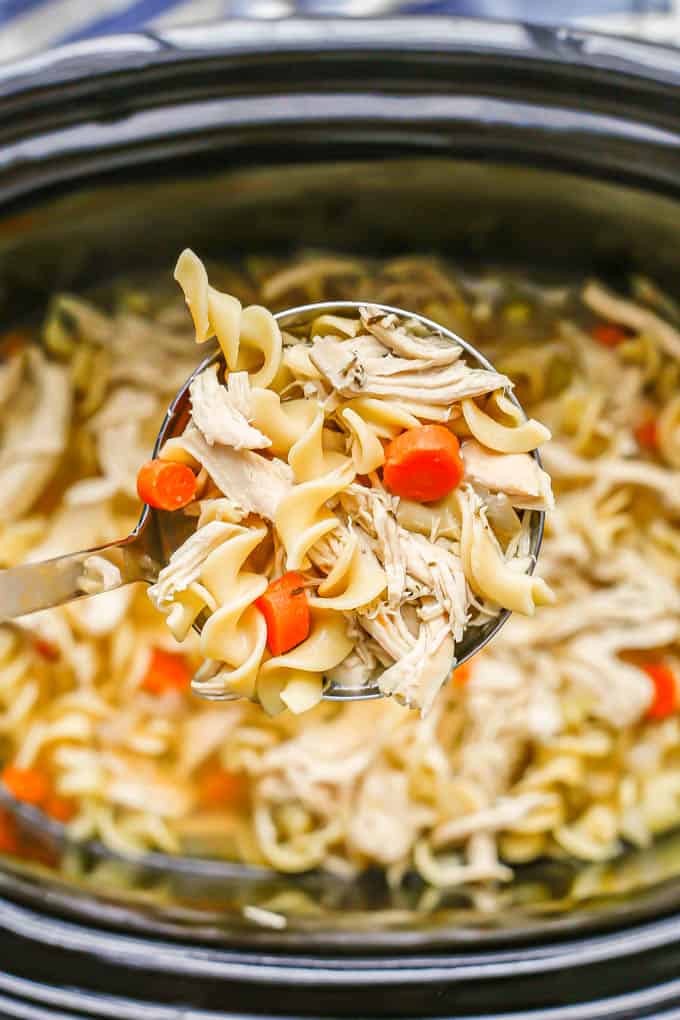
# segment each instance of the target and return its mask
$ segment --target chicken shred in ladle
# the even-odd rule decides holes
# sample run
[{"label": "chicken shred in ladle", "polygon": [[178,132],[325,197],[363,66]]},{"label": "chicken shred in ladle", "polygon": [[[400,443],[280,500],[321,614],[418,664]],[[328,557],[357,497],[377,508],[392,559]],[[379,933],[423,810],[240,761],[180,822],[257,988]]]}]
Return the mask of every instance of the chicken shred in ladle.
[{"label": "chicken shred in ladle", "polygon": [[[88,596],[110,591],[133,582],[155,582],[161,569],[195,529],[196,519],[179,512],[167,512],[145,505],[137,525],[131,534],[117,542],[93,549],[72,553],[46,561],[27,564],[0,571],[0,620],[12,619]],[[492,370],[493,366],[473,347],[454,333],[424,317],[401,309],[370,302],[343,301],[311,304],[280,312],[275,317],[282,328],[293,328],[325,314],[347,314],[369,304],[379,310],[416,321],[463,348],[478,367]],[[169,408],[156,440],[153,453],[154,458],[168,439],[182,434],[191,416],[189,388],[194,378],[211,364],[221,361],[220,352],[211,355],[200,364],[178,393]],[[469,626],[455,648],[456,665],[465,662],[496,634],[510,615],[506,609],[481,626]],[[325,699],[363,700],[382,696],[376,680],[369,685],[355,688],[328,681],[324,691]],[[543,534],[544,512],[537,510],[525,510],[530,516],[530,552],[532,568],[539,554]],[[202,622],[200,616],[195,626],[200,630]]]}]

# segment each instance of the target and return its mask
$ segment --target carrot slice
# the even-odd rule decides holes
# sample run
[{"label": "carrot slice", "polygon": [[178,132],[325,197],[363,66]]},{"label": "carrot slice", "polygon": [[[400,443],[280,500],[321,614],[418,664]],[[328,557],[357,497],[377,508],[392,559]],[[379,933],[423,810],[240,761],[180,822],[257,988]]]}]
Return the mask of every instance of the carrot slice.
[{"label": "carrot slice", "polygon": [[612,348],[617,346],[629,338],[629,334],[626,329],[616,324],[607,322],[602,322],[595,325],[591,330],[591,334],[594,339],[603,346]]},{"label": "carrot slice", "polygon": [[437,424],[422,426],[405,431],[390,442],[386,449],[383,476],[384,483],[388,490],[398,496],[415,501],[428,502],[442,498],[458,486],[464,476],[464,465],[460,456],[458,439],[446,428]]},{"label": "carrot slice", "polygon": [[60,649],[54,644],[44,639],[37,637],[33,639],[33,646],[36,652],[40,657],[52,662],[57,661],[60,657]]},{"label": "carrot slice", "polygon": [[646,713],[647,718],[661,720],[673,714],[677,707],[677,701],[676,680],[674,672],[662,662],[644,664],[642,668],[654,683],[654,697]]},{"label": "carrot slice", "polygon": [[76,812],[76,804],[72,799],[61,796],[57,794],[51,794],[47,798],[42,806],[42,810],[50,817],[63,823],[69,822],[74,816]]},{"label": "carrot slice", "polygon": [[195,495],[197,487],[197,478],[188,466],[180,463],[156,459],[147,462],[140,468],[137,478],[137,491],[141,500],[152,507],[169,511],[181,509],[190,503]]},{"label": "carrot slice", "polygon": [[247,782],[243,776],[218,767],[207,769],[199,780],[198,792],[200,803],[207,807],[220,807],[232,805],[243,800],[247,791]]},{"label": "carrot slice", "polygon": [[17,799],[35,806],[42,806],[51,794],[51,785],[44,772],[36,768],[19,768],[9,764],[3,770],[0,778],[11,794]]},{"label": "carrot slice", "polygon": [[272,655],[283,654],[302,642],[308,637],[311,623],[309,606],[304,589],[304,577],[296,571],[290,571],[271,583],[263,594],[255,601],[255,605],[264,616],[267,626],[267,646]]},{"label": "carrot slice", "polygon": [[191,671],[184,656],[179,653],[169,652],[154,646],[144,677],[141,682],[141,687],[150,694],[159,695],[171,690],[185,691],[189,688],[191,680]]},{"label": "carrot slice", "polygon": [[639,446],[644,449],[651,450],[656,450],[658,447],[658,433],[656,420],[650,417],[642,420],[634,429],[634,434]]}]

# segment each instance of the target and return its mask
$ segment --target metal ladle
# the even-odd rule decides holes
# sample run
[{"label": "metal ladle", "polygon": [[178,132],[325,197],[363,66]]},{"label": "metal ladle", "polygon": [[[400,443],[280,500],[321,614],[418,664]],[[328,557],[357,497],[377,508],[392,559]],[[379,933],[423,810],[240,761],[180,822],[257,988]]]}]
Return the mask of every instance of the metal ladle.
[{"label": "metal ladle", "polygon": [[[66,603],[79,598],[99,594],[138,581],[155,582],[161,569],[195,529],[195,519],[178,512],[167,512],[145,505],[137,525],[130,535],[116,542],[96,548],[72,553],[45,561],[26,564],[0,571],[0,619],[7,620]],[[280,312],[274,315],[280,327],[289,330],[299,327],[323,314],[345,314],[357,311],[368,304],[382,311],[419,322],[431,332],[447,338],[464,349],[471,360],[484,369],[493,370],[493,366],[471,345],[451,331],[424,317],[401,309],[371,302],[340,301],[309,304]],[[183,432],[190,418],[189,387],[194,378],[208,367],[222,359],[221,353],[217,352],[206,358],[187,380],[172,402],[157,437],[153,451],[154,458],[168,439]],[[503,610],[498,616],[480,626],[468,627],[455,648],[456,664],[462,664],[496,635],[509,616],[509,611]],[[382,696],[376,678],[370,685],[354,688],[334,682],[326,685],[324,697],[330,700],[365,700]],[[532,571],[539,553],[543,534],[544,512],[535,510],[527,511],[530,515],[530,548]],[[203,621],[200,616],[195,625],[199,631]],[[532,454],[540,464],[538,452]],[[510,398],[520,407],[515,397]]]}]

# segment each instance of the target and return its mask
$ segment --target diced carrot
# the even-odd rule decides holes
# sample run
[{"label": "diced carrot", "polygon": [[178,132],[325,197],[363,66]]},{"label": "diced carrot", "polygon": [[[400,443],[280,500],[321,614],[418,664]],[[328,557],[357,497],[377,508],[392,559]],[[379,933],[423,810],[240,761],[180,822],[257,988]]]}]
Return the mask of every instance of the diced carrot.
[{"label": "diced carrot", "polygon": [[673,714],[677,707],[677,699],[676,678],[674,672],[665,664],[661,662],[644,664],[642,668],[654,683],[654,697],[646,713],[647,718],[661,720]]},{"label": "diced carrot", "polygon": [[48,661],[54,662],[60,658],[60,651],[58,647],[51,642],[37,637],[33,639],[33,646],[37,654]]},{"label": "diced carrot", "polygon": [[141,687],[146,691],[155,695],[160,695],[169,690],[176,690],[183,691],[189,688],[191,680],[191,671],[184,656],[179,653],[169,652],[154,646],[145,675],[141,682]]},{"label": "diced carrot", "polygon": [[42,806],[51,794],[51,785],[48,778],[44,772],[37,768],[19,768],[13,765],[9,765],[4,768],[0,777],[11,794],[17,799],[35,806]]},{"label": "diced carrot", "polygon": [[634,434],[639,446],[643,449],[654,450],[658,448],[658,433],[656,419],[649,417],[642,420],[634,429]]},{"label": "diced carrot", "polygon": [[13,815],[8,811],[0,808],[0,853],[18,855],[20,850],[20,841],[17,823]]},{"label": "diced carrot", "polygon": [[464,476],[464,467],[459,450],[459,441],[444,425],[423,425],[406,431],[390,442],[386,450],[383,477],[384,483],[388,490],[398,496],[415,501],[428,502],[442,498],[458,486]]},{"label": "diced carrot", "polygon": [[613,323],[607,322],[602,322],[595,325],[591,330],[591,334],[595,340],[603,346],[612,348],[617,346],[629,338],[629,333],[625,328]]},{"label": "diced carrot", "polygon": [[69,822],[75,815],[77,809],[76,804],[72,799],[61,796],[57,794],[51,794],[47,798],[42,806],[43,811],[50,817],[60,822],[65,823]]},{"label": "diced carrot", "polygon": [[137,478],[137,489],[140,499],[152,507],[170,511],[181,509],[190,503],[194,497],[197,489],[197,479],[191,469],[184,464],[157,459],[146,462],[140,469]]},{"label": "diced carrot", "polygon": [[290,571],[271,583],[263,594],[255,601],[255,605],[264,616],[267,626],[267,646],[272,655],[280,655],[288,651],[306,639],[309,634],[311,623],[309,606],[304,589],[304,579],[301,574],[295,571]]},{"label": "diced carrot", "polygon": [[473,670],[472,660],[467,660],[466,662],[458,666],[454,669],[453,676],[454,681],[461,687],[466,685],[472,676]]},{"label": "diced carrot", "polygon": [[220,767],[214,767],[206,770],[200,778],[198,786],[198,793],[201,804],[207,807],[215,807],[228,806],[243,800],[247,791],[247,782],[245,777],[226,770]]}]

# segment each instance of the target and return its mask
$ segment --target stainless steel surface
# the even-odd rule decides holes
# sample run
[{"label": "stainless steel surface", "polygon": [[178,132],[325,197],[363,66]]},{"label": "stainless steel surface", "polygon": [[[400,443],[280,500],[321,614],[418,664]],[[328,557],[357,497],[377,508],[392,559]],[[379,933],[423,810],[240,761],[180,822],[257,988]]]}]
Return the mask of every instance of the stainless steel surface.
[{"label": "stainless steel surface", "polygon": [[[174,551],[188,538],[194,528],[194,520],[180,513],[163,512],[145,505],[135,530],[119,542],[94,549],[77,552],[53,559],[0,571],[0,619],[11,619],[87,596],[100,594],[136,581],[153,582]],[[181,434],[190,416],[190,386],[193,380],[209,366],[221,360],[221,353],[212,353],[198,366],[175,397],[160,428],[153,451],[155,457],[169,438]],[[319,315],[356,311],[368,302],[341,301],[310,304],[278,312],[275,317],[281,327],[290,329],[305,324]],[[477,652],[498,633],[510,614],[504,609],[497,618],[482,626],[467,628],[463,638],[454,648],[455,663],[461,664]],[[376,304],[380,310],[416,320],[464,349],[469,358],[480,367],[491,370],[493,366],[473,347],[458,335],[425,317],[396,307]],[[323,693],[326,700],[367,700],[382,697],[377,676],[370,685],[359,688],[348,687],[336,682],[329,683]],[[543,533],[544,513],[536,511],[524,511],[530,513],[532,570],[539,554]],[[224,695],[214,697],[199,686],[194,692],[209,700],[226,700]],[[200,615],[194,626],[199,632],[205,617]],[[532,456],[540,460],[535,450]]]}]

